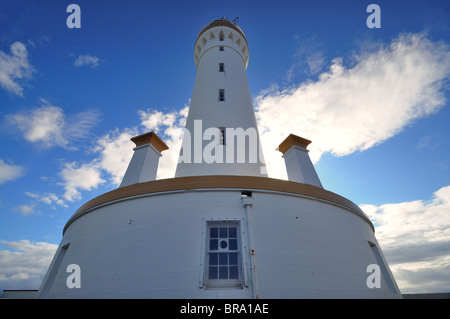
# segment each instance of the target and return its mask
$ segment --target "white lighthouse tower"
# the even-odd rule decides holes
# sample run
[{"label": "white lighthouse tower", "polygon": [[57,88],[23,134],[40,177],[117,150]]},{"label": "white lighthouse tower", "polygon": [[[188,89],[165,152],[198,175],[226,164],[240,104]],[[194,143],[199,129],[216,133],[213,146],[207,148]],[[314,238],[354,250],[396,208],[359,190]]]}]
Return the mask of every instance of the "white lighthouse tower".
[{"label": "white lighthouse tower", "polygon": [[246,75],[249,53],[246,37],[236,24],[224,18],[209,22],[198,34],[194,49],[194,58],[198,69],[179,162],[174,178],[156,180],[156,172],[167,146],[153,131],[133,138],[136,145],[133,156],[120,187],[93,199],[79,208],[64,227],[62,240],[38,293],[38,298],[400,298],[400,293],[375,237],[373,225],[361,209],[350,200],[324,189],[308,155],[309,140],[293,135],[288,136],[278,147],[285,161],[289,180],[267,178]]},{"label": "white lighthouse tower", "polygon": [[263,155],[260,145],[258,131],[246,73],[249,57],[249,52],[246,38],[242,30],[235,24],[225,19],[218,19],[209,23],[201,30],[196,39],[194,57],[197,68],[197,73],[188,115],[183,143],[182,152],[175,176],[225,175],[267,176]]}]

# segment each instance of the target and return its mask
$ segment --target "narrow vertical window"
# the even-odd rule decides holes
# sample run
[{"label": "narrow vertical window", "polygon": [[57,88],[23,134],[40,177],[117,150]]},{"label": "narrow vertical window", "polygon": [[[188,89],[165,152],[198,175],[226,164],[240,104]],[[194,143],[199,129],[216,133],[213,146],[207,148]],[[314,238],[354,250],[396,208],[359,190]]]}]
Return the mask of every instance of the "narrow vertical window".
[{"label": "narrow vertical window", "polygon": [[219,49],[219,51],[224,51],[224,47],[222,46],[220,46]]},{"label": "narrow vertical window", "polygon": [[219,72],[224,72],[224,63],[219,63]]},{"label": "narrow vertical window", "polygon": [[226,141],[225,128],[223,127],[221,127],[219,128],[220,132],[220,137],[219,144],[222,145],[226,145]]},{"label": "narrow vertical window", "polygon": [[222,31],[220,31],[219,36],[219,41],[224,41],[224,32]]},{"label": "narrow vertical window", "polygon": [[208,222],[207,227],[206,259],[205,276],[206,286],[215,288],[222,287],[241,287],[243,282],[242,278],[241,253],[239,248],[240,244],[239,222],[233,221],[220,221],[216,222]]},{"label": "narrow vertical window", "polygon": [[219,89],[219,101],[225,101],[225,90],[223,89]]}]

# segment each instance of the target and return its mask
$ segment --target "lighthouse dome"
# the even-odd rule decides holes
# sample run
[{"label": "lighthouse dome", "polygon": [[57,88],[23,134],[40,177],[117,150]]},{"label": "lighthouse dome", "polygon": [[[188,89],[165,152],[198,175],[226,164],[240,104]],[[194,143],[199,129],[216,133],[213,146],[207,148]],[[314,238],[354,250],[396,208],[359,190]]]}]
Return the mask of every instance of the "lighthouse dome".
[{"label": "lighthouse dome", "polygon": [[222,18],[213,20],[206,24],[197,35],[194,48],[194,55],[195,63],[197,67],[201,58],[209,49],[217,47],[230,47],[240,55],[247,69],[249,56],[248,45],[246,37],[243,31],[237,24],[238,18],[235,18],[232,22],[226,18]]},{"label": "lighthouse dome", "polygon": [[223,18],[213,20],[204,25],[197,37],[198,38],[205,31],[210,28],[217,26],[225,26],[233,28],[237,31],[245,38],[245,35],[243,31],[238,25],[239,18],[236,18],[232,21],[231,21],[225,17],[221,17]]}]

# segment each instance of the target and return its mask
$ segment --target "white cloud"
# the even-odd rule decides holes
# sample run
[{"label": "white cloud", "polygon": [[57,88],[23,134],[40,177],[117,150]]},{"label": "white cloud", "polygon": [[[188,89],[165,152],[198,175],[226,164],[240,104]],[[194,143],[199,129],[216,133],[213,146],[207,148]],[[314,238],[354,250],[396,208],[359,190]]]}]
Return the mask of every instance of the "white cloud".
[{"label": "white cloud", "polygon": [[30,112],[22,112],[9,116],[10,123],[15,124],[22,132],[25,139],[30,142],[40,142],[47,147],[51,147],[53,143],[65,147],[68,143],[64,138],[62,134],[64,125],[64,114],[62,109],[58,107],[48,105],[35,109]]},{"label": "white cloud", "polygon": [[26,193],[31,197],[47,204],[57,204],[67,208],[66,201],[71,202],[81,200],[81,191],[88,191],[96,188],[100,185],[108,182],[115,186],[119,186],[130,162],[135,144],[131,141],[132,137],[154,130],[164,141],[169,146],[169,150],[163,152],[163,156],[159,164],[158,174],[157,178],[169,178],[174,176],[182,139],[183,131],[189,107],[185,105],[183,109],[166,113],[150,109],[146,111],[138,111],[141,120],[142,132],[137,128],[126,128],[121,131],[117,128],[98,138],[92,150],[95,156],[91,161],[84,163],[73,162],[65,163],[59,174],[63,181],[58,184],[64,188],[64,193],[61,198],[54,194],[41,195],[36,193]]},{"label": "white cloud", "polygon": [[[93,151],[96,156],[89,162],[82,164],[74,162],[70,163],[66,163],[60,173],[63,180],[60,184],[65,190],[63,198],[68,201],[81,200],[81,191],[95,189],[101,184],[108,182],[115,186],[119,186],[133,155],[134,144],[131,140],[132,137],[151,131],[157,132],[159,136],[169,146],[169,150],[163,152],[163,156],[159,164],[158,174],[157,178],[169,178],[174,176],[176,165],[178,159],[185,122],[188,110],[188,106],[185,105],[183,109],[166,113],[150,109],[145,111],[139,110],[138,114],[141,120],[141,125],[144,129],[132,128],[126,128],[122,130],[116,129],[100,137],[93,148]],[[56,203],[63,206],[65,201],[58,202],[57,199],[61,200],[55,194],[55,198],[51,197],[40,197],[40,201],[48,203]]]},{"label": "white cloud", "polygon": [[393,272],[399,286],[403,292],[448,292],[450,284],[450,186],[446,186],[435,192],[432,199],[428,202],[421,200],[399,203],[387,204],[379,206],[369,205],[359,205],[376,226],[376,236]]},{"label": "white cloud", "polygon": [[96,68],[99,64],[100,59],[97,57],[93,56],[86,54],[88,55],[79,55],[75,61],[74,64],[74,66],[78,67],[82,67],[84,66],[94,68]]},{"label": "white cloud", "polygon": [[54,244],[43,242],[31,242],[28,240],[12,241],[0,240],[0,245],[6,246],[0,248],[0,291],[4,289],[38,289],[54,255],[58,246]]},{"label": "white cloud", "polygon": [[25,192],[26,195],[36,200],[44,203],[48,205],[52,205],[52,208],[54,208],[53,204],[55,204],[62,207],[68,208],[68,206],[63,199],[58,197],[56,194],[52,193],[41,194],[39,193]]},{"label": "white cloud", "polygon": [[65,200],[72,202],[81,199],[81,190],[89,191],[96,188],[101,184],[105,182],[100,176],[100,172],[96,166],[92,164],[84,164],[80,165],[74,162],[70,163],[66,163],[60,174],[63,180],[61,184],[64,188],[65,192],[63,196]]},{"label": "white cloud", "polygon": [[6,182],[15,180],[15,179],[19,178],[24,175],[24,168],[18,165],[10,164],[5,163],[1,158],[0,161],[0,184],[6,183]]},{"label": "white cloud", "polygon": [[141,119],[141,125],[142,125],[149,130],[154,130],[152,131],[158,132],[163,125],[165,127],[173,125],[175,121],[177,112],[172,112],[166,113],[151,109],[149,109],[146,111],[139,110],[138,113]]},{"label": "white cloud", "polygon": [[24,44],[17,41],[10,46],[11,55],[0,51],[0,86],[10,92],[15,94],[19,96],[23,96],[23,89],[17,81],[23,79],[29,79],[34,71],[28,60],[28,53],[26,48]]},{"label": "white cloud", "polygon": [[15,210],[20,212],[23,216],[26,216],[34,214],[36,212],[34,211],[35,205],[33,204],[29,204],[31,205],[21,205],[17,206],[14,208]]},{"label": "white cloud", "polygon": [[[107,133],[98,139],[93,149],[96,156],[93,160],[88,163],[82,165],[75,163],[67,164],[60,174],[64,180],[63,184],[66,190],[64,198],[71,201],[76,199],[80,199],[81,193],[77,190],[86,190],[97,187],[98,185],[107,181],[115,186],[119,186],[133,155],[134,144],[131,140],[132,137],[151,131],[155,131],[162,140],[168,145],[169,149],[163,152],[163,156],[159,163],[158,174],[157,178],[169,178],[174,176],[176,166],[181,145],[184,127],[188,111],[188,107],[186,104],[183,109],[166,113],[152,109],[140,110],[138,112],[141,122],[142,129],[134,128],[126,128],[122,130],[116,129]],[[82,174],[91,176],[89,179],[79,177],[80,169]],[[76,168],[77,164],[81,168]]]},{"label": "white cloud", "polygon": [[138,113],[141,119],[141,124],[145,127],[147,131],[155,131],[158,135],[167,145],[169,149],[163,152],[163,156],[159,163],[157,178],[170,178],[174,177],[176,167],[181,147],[184,129],[189,109],[189,105],[185,105],[181,110],[165,113],[151,109],[144,111],[140,110]]},{"label": "white cloud", "polygon": [[363,151],[393,136],[418,119],[437,112],[445,103],[445,97],[442,91],[443,84],[450,74],[450,53],[448,45],[432,42],[423,34],[405,34],[398,37],[389,44],[354,56],[355,65],[351,68],[344,65],[341,58],[334,59],[329,70],[319,75],[317,81],[308,81],[286,89],[279,89],[276,85],[260,93],[255,99],[258,123],[269,175],[273,177],[286,178],[283,161],[280,154],[272,151],[291,133],[310,139],[313,143],[309,146],[311,159],[316,163],[324,152],[329,152],[337,156],[342,156],[357,151]]},{"label": "white cloud", "polygon": [[317,41],[314,37],[304,38],[297,35],[294,38],[297,43],[298,43],[298,47],[293,57],[294,62],[293,62],[288,70],[287,70],[285,78],[289,82],[293,80],[296,74],[300,73],[301,74],[313,75],[321,71],[324,66],[326,61],[323,53]]},{"label": "white cloud", "polygon": [[44,148],[50,148],[56,146],[62,147],[67,149],[76,150],[76,148],[72,145],[74,141],[84,139],[89,135],[91,130],[99,122],[99,116],[98,112],[91,110],[78,113],[70,117],[66,116],[62,108],[50,104],[46,101],[42,100],[42,106],[31,110],[24,111],[9,115],[6,118],[9,124],[17,127],[22,133],[24,138],[28,141],[39,145]]},{"label": "white cloud", "polygon": [[52,193],[46,195],[32,194],[38,197],[38,200],[47,204],[56,204],[67,208],[66,201],[72,202],[81,200],[82,196],[81,191],[89,191],[95,189],[100,185],[108,182],[115,186],[119,186],[133,154],[134,143],[130,139],[138,134],[136,129],[130,129],[126,128],[122,132],[117,129],[106,134],[98,139],[92,150],[95,156],[92,160],[84,163],[73,162],[65,163],[59,174],[63,181],[57,184],[64,187],[64,194],[60,197]]},{"label": "white cloud", "polygon": [[39,198],[39,201],[43,202],[49,205],[57,204],[58,205],[66,208],[68,207],[65,203],[63,199],[59,198],[56,194],[52,193],[48,193],[50,194],[43,195],[43,196]]},{"label": "white cloud", "polygon": [[95,148],[95,152],[99,153],[98,164],[98,168],[108,173],[113,184],[118,186],[121,182],[130,161],[133,154],[134,143],[130,139],[138,134],[136,129],[124,129],[121,133],[117,129],[103,136],[98,140]]}]

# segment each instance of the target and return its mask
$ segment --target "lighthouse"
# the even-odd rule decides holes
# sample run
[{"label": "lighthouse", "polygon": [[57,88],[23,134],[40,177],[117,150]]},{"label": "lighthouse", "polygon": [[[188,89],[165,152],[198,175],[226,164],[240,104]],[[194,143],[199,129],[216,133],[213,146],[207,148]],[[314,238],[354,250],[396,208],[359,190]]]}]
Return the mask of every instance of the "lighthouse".
[{"label": "lighthouse", "polygon": [[68,220],[63,230],[63,237],[38,292],[38,298],[234,298],[290,298],[402,298],[399,290],[377,241],[373,224],[360,208],[350,200],[325,189],[308,155],[309,139],[292,134],[269,151],[278,151],[285,161],[288,180],[269,178],[265,166],[246,73],[249,57],[248,39],[236,22],[224,18],[211,21],[202,28],[195,39],[194,56],[197,73],[178,164],[173,178],[156,179],[158,166],[168,147],[153,131],[134,137],[133,155],[120,187],[86,202]]},{"label": "lighthouse", "polygon": [[194,48],[194,60],[197,68],[197,72],[186,125],[180,157],[175,176],[224,175],[267,176],[263,153],[260,144],[258,131],[246,71],[249,60],[249,52],[247,40],[240,27],[226,19],[218,19],[207,24],[197,36]]}]

